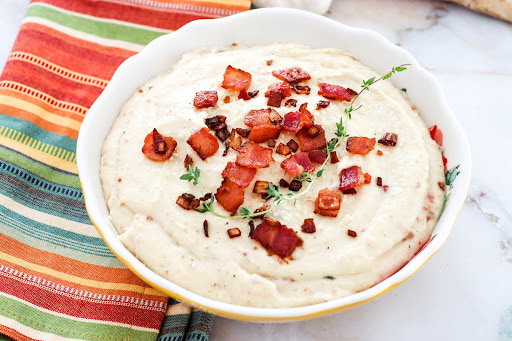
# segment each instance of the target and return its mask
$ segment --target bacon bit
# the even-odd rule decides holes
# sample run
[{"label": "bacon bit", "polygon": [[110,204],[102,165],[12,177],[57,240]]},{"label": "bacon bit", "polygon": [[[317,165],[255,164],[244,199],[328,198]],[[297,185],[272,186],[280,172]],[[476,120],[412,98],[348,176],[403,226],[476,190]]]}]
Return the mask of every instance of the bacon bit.
[{"label": "bacon bit", "polygon": [[309,86],[305,85],[306,86],[302,86],[297,84],[293,84],[292,83],[291,88],[295,93],[300,94],[309,95],[311,90]]},{"label": "bacon bit", "polygon": [[358,93],[358,92],[350,88],[345,89],[353,96],[357,95]]},{"label": "bacon bit", "polygon": [[321,149],[325,148],[326,144],[325,131],[319,124],[318,126],[321,131],[319,135],[313,138],[308,136],[307,131],[308,133],[308,128],[304,127],[297,134],[297,135],[301,149],[301,151],[306,152],[313,150]]},{"label": "bacon bit", "polygon": [[429,128],[431,138],[440,146],[444,145],[443,144],[443,134],[440,128],[436,127],[438,126],[436,125],[433,126]]},{"label": "bacon bit", "polygon": [[143,93],[143,90],[141,89],[138,90],[139,93]]},{"label": "bacon bit", "polygon": [[117,179],[118,183],[122,182],[122,178],[119,178]]},{"label": "bacon bit", "polygon": [[153,161],[164,161],[169,159],[172,155],[177,146],[177,142],[171,137],[165,137],[158,133],[155,127],[155,129],[145,137],[144,144],[142,148],[142,152],[144,153],[147,158]]},{"label": "bacon bit", "polygon": [[390,186],[384,185],[383,188],[384,192],[387,192],[389,187]]},{"label": "bacon bit", "polygon": [[375,138],[357,137],[350,137],[347,139],[346,150],[349,152],[353,154],[365,155],[369,153],[370,151],[374,149],[375,144],[376,140]]},{"label": "bacon bit", "polygon": [[303,240],[297,235],[295,231],[277,221],[267,218],[265,218],[254,230],[250,238],[261,244],[270,254],[274,254],[283,259],[291,256],[296,248],[297,247],[303,245]]},{"label": "bacon bit", "polygon": [[266,62],[267,66],[268,66],[272,65],[273,61],[274,60],[267,60]]},{"label": "bacon bit", "polygon": [[262,143],[271,139],[277,139],[281,132],[281,127],[272,125],[263,125],[259,126],[256,126],[252,128],[248,137],[249,140],[258,143]]},{"label": "bacon bit", "polygon": [[365,183],[369,183],[368,180],[368,176],[371,182],[371,177],[368,173],[364,173],[361,171],[361,167],[357,166],[353,166],[348,168],[343,169],[340,173],[340,185],[339,189],[342,191],[357,187],[358,186]]},{"label": "bacon bit", "polygon": [[204,234],[206,238],[209,238],[208,227],[208,221],[206,220],[204,220],[203,224],[203,228]]},{"label": "bacon bit", "polygon": [[289,83],[296,83],[302,81],[311,79],[311,76],[307,73],[305,72],[301,69],[297,67],[298,68],[293,68],[285,70],[276,70],[271,73],[277,78],[280,79]]},{"label": "bacon bit", "polygon": [[312,114],[307,110],[307,103],[304,103],[299,110],[299,112],[292,112],[285,114],[283,122],[281,124],[282,129],[291,132],[296,133],[303,127],[311,127],[314,123],[314,118]]},{"label": "bacon bit", "polygon": [[309,172],[314,171],[315,167],[309,158],[307,152],[303,152],[301,153],[295,154],[282,161],[281,166],[290,176],[294,177],[298,177],[304,172]]},{"label": "bacon bit", "polygon": [[238,97],[238,99],[242,99],[246,101],[251,99],[251,97],[249,96],[247,91],[245,90],[240,90]]},{"label": "bacon bit", "polygon": [[274,148],[276,144],[276,143],[275,139],[271,139],[273,138],[269,139],[268,138],[267,143],[268,147]]},{"label": "bacon bit", "polygon": [[222,128],[224,129],[217,130],[215,133],[216,136],[223,142],[224,142],[230,137],[230,133],[228,129],[226,128]]},{"label": "bacon bit", "polygon": [[[276,122],[282,119],[278,112],[273,109],[268,108],[266,109],[252,110],[245,116],[244,122],[247,126],[252,127],[266,125]],[[236,128],[239,129],[241,128]],[[248,136],[243,136],[246,137]]]},{"label": "bacon bit", "polygon": [[352,97],[351,93],[345,88],[337,85],[335,85],[324,83],[318,83],[319,88],[318,94],[326,98],[331,99],[338,99],[342,101],[350,101]]},{"label": "bacon bit", "polygon": [[383,152],[379,150],[377,150],[377,154],[378,156],[382,156],[383,154]]},{"label": "bacon bit", "polygon": [[396,146],[397,142],[397,135],[393,133],[385,133],[385,134],[382,138],[378,140],[378,143],[387,146]]},{"label": "bacon bit", "polygon": [[291,139],[290,140],[287,144],[288,147],[294,152],[296,152],[298,150],[299,146],[295,140]]},{"label": "bacon bit", "polygon": [[287,146],[282,143],[280,143],[276,149],[276,152],[281,155],[287,156],[287,155],[291,154],[291,149]]},{"label": "bacon bit", "polygon": [[371,175],[367,173],[365,173],[364,176],[364,182],[365,184],[369,184],[371,183],[371,179],[372,179]]},{"label": "bacon bit", "polygon": [[314,213],[325,216],[333,217],[337,217],[340,207],[341,207],[342,197],[341,195],[326,188],[320,191],[316,200],[315,201],[315,208]]},{"label": "bacon bit", "polygon": [[227,232],[228,235],[230,239],[234,238],[239,237],[241,236],[241,232],[240,229],[236,228],[230,228],[232,229],[228,229]]},{"label": "bacon bit", "polygon": [[382,186],[382,179],[381,177],[377,177],[376,182],[377,186]]},{"label": "bacon bit", "polygon": [[225,168],[222,173],[222,176],[227,178],[231,181],[235,183],[242,188],[247,188],[253,179],[256,174],[256,169],[252,168],[243,167],[238,165],[233,162],[229,162]]},{"label": "bacon bit", "polygon": [[283,98],[283,94],[280,92],[274,91],[270,91],[267,103],[268,106],[279,107],[281,106],[281,103]]},{"label": "bacon bit", "polygon": [[254,185],[253,190],[252,192],[256,194],[263,195],[269,195],[265,192],[269,189],[269,183],[270,182],[266,181],[257,180]]},{"label": "bacon bit", "polygon": [[283,99],[292,95],[292,91],[289,84],[284,82],[280,82],[278,83],[274,83],[270,85],[266,93],[265,92],[265,97],[269,97],[271,91],[274,91],[279,92],[283,95]]},{"label": "bacon bit", "polygon": [[259,92],[259,90],[253,90],[255,91],[248,92],[249,97],[253,98],[257,96]]},{"label": "bacon bit", "polygon": [[199,109],[205,108],[212,107],[217,103],[218,99],[217,91],[201,91],[196,93],[193,103],[196,108]]},{"label": "bacon bit", "polygon": [[356,238],[357,237],[357,233],[356,232],[352,230],[348,230],[347,233],[347,235],[353,238]]},{"label": "bacon bit", "polygon": [[222,83],[222,87],[227,89],[231,89],[241,91],[243,90],[246,91],[249,89],[252,79],[252,75],[249,73],[240,69],[234,68],[229,64],[224,74],[224,78]]},{"label": "bacon bit", "polygon": [[206,193],[203,197],[199,198],[200,201],[207,201],[211,199],[212,195],[211,191],[210,193]]},{"label": "bacon bit", "polygon": [[183,209],[188,210],[197,209],[195,208],[199,207],[200,203],[199,199],[197,199],[192,195],[187,193],[183,193],[182,195],[177,198],[176,204],[183,208]]},{"label": "bacon bit", "polygon": [[297,103],[297,100],[295,99],[289,99],[285,101],[284,105],[287,106],[291,106],[296,107]]},{"label": "bacon bit", "polygon": [[[261,207],[255,210],[254,213],[255,214],[261,213],[265,211],[270,207],[266,204]],[[263,215],[259,215],[254,219],[264,219],[265,214],[261,214]],[[270,198],[268,194],[264,194],[263,196],[262,194],[263,199],[270,199]]]},{"label": "bacon bit", "polygon": [[312,126],[314,123],[314,117],[307,109],[308,104],[307,102],[300,105],[299,111],[301,114],[301,121],[303,125],[303,126],[308,127]]},{"label": "bacon bit", "polygon": [[289,187],[289,183],[284,179],[281,179],[279,182],[280,187],[284,188],[288,188]]},{"label": "bacon bit", "polygon": [[253,142],[249,142],[242,145],[241,149],[237,156],[236,160],[236,164],[250,168],[265,168],[269,166],[272,161],[275,161],[272,157],[272,149],[266,148],[259,145]]},{"label": "bacon bit", "polygon": [[310,219],[304,219],[304,222],[302,226],[301,227],[301,231],[304,233],[312,233],[316,232],[316,227],[313,219],[309,218]]},{"label": "bacon bit", "polygon": [[320,135],[321,131],[321,129],[319,125],[313,125],[309,127],[307,131],[307,135],[312,138],[314,138]]},{"label": "bacon bit", "polygon": [[308,153],[308,156],[313,163],[321,164],[324,162],[327,157],[327,152],[324,150],[313,150]]},{"label": "bacon bit", "polygon": [[358,194],[357,193],[357,192],[355,188],[350,188],[352,189],[344,190],[342,192],[343,194],[352,195]]},{"label": "bacon bit", "polygon": [[229,137],[231,142],[232,141],[235,139],[236,135],[236,130],[234,129],[232,129]]},{"label": "bacon bit", "polygon": [[245,138],[247,138],[249,136],[250,132],[250,130],[241,128],[237,128],[235,129],[234,129],[239,135]]},{"label": "bacon bit", "polygon": [[330,102],[331,101],[326,100],[322,100],[317,103],[317,107],[316,110],[321,110],[319,109],[327,108],[329,106]]},{"label": "bacon bit", "polygon": [[217,115],[215,116],[210,118],[206,118],[205,120],[205,124],[207,125],[210,130],[216,131],[227,127],[226,122],[225,124],[226,118],[226,117],[221,115]]},{"label": "bacon bit", "polygon": [[441,182],[438,182],[438,184],[439,188],[443,191],[445,191],[446,188],[445,183]]},{"label": "bacon bit", "polygon": [[235,215],[239,207],[243,204],[244,200],[244,191],[238,185],[225,177],[221,185],[218,189],[215,196],[218,202],[226,211],[230,212],[232,216]]},{"label": "bacon bit", "polygon": [[330,160],[331,164],[335,164],[339,162],[339,157],[338,159],[337,153],[338,152],[334,151],[330,153]]},{"label": "bacon bit", "polygon": [[296,180],[292,180],[288,187],[290,191],[294,191],[295,192],[299,191],[302,187],[302,183],[300,181]]},{"label": "bacon bit", "polygon": [[184,166],[187,171],[189,168],[193,163],[193,159],[187,154],[184,160]]},{"label": "bacon bit", "polygon": [[190,136],[187,142],[203,161],[217,152],[219,148],[219,144],[217,140],[214,136],[210,134],[207,128],[203,128],[191,136]]},{"label": "bacon bit", "polygon": [[249,237],[251,237],[254,231],[254,221],[250,220],[252,221],[248,221],[250,222],[248,223],[250,228]]},{"label": "bacon bit", "polygon": [[239,136],[232,141],[228,143],[228,146],[237,151],[239,151],[241,148],[242,144],[242,140]]},{"label": "bacon bit", "polygon": [[223,102],[227,104],[228,103],[230,103],[230,98],[231,97],[228,96],[224,97],[224,98]]}]

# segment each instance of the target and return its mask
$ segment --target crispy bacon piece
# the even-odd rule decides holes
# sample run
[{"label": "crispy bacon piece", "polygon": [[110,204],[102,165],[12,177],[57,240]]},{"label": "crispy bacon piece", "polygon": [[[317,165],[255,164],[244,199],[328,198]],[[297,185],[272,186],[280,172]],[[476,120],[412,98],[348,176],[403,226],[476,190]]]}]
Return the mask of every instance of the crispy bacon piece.
[{"label": "crispy bacon piece", "polygon": [[350,188],[352,189],[344,190],[342,192],[343,194],[352,195],[358,194],[357,193],[357,192],[355,188]]},{"label": "crispy bacon piece", "polygon": [[222,129],[227,128],[227,126],[225,122],[226,121],[226,117],[221,115],[216,115],[216,116],[209,118],[205,118],[205,123],[211,131],[212,130],[216,131]]},{"label": "crispy bacon piece", "polygon": [[262,125],[253,127],[248,137],[249,140],[258,143],[262,143],[270,139],[277,139],[281,132],[281,127],[273,125]]},{"label": "crispy bacon piece", "polygon": [[227,89],[231,89],[241,91],[247,91],[251,85],[252,75],[249,73],[240,69],[234,68],[229,64],[224,74],[224,78],[222,83],[222,87]]},{"label": "crispy bacon piece", "polygon": [[246,100],[250,100],[252,97],[251,98],[246,90],[240,90],[238,97],[240,99]]},{"label": "crispy bacon piece", "polygon": [[326,100],[322,100],[317,103],[317,107],[316,110],[323,109],[323,108],[327,108],[329,106],[330,102],[331,101]]},{"label": "crispy bacon piece", "polygon": [[302,187],[302,182],[301,182],[298,180],[292,180],[289,185],[288,187],[290,191],[295,191],[295,192],[299,191]]},{"label": "crispy bacon piece", "polygon": [[362,184],[366,183],[370,183],[372,177],[367,173],[363,173],[360,166],[353,166],[348,168],[344,169],[340,172],[340,185],[339,189],[342,191],[348,190],[356,187]]},{"label": "crispy bacon piece", "polygon": [[237,151],[239,151],[242,145],[242,141],[241,137],[236,137],[234,140],[229,142],[228,145],[228,146]]},{"label": "crispy bacon piece", "polygon": [[187,154],[184,160],[184,166],[187,171],[188,171],[190,165],[191,166],[193,163],[193,159]]},{"label": "crispy bacon piece", "polygon": [[304,103],[300,108],[298,112],[292,112],[285,114],[283,121],[281,124],[282,129],[291,132],[296,133],[303,127],[311,127],[314,123],[314,117],[307,109],[307,103]]},{"label": "crispy bacon piece", "polygon": [[287,106],[291,106],[295,107],[297,104],[297,100],[295,99],[289,99],[285,101],[284,105]]},{"label": "crispy bacon piece", "polygon": [[276,152],[281,155],[287,156],[287,155],[291,154],[291,150],[288,146],[283,144],[284,143],[280,143],[276,149]]},{"label": "crispy bacon piece", "polygon": [[274,148],[276,144],[276,143],[275,139],[271,139],[273,138],[267,140],[267,145],[272,148]]},{"label": "crispy bacon piece", "polygon": [[387,146],[396,146],[397,142],[397,135],[393,133],[386,133],[382,138],[378,140],[378,143]]},{"label": "crispy bacon piece", "polygon": [[270,182],[266,181],[257,180],[254,185],[253,190],[252,192],[256,194],[265,195],[263,196],[267,196],[269,195],[265,192],[269,189],[269,183]]},{"label": "crispy bacon piece", "polygon": [[308,128],[306,127],[302,128],[297,134],[299,140],[299,144],[302,152],[308,152],[314,150],[320,149],[324,149],[326,146],[325,130],[319,125],[317,125],[320,129],[320,134],[315,137],[310,137],[308,134]]},{"label": "crispy bacon piece", "polygon": [[300,68],[296,67],[297,68],[293,68],[285,70],[276,70],[271,73],[277,78],[281,80],[285,81],[289,83],[296,83],[302,81],[311,79],[311,76]]},{"label": "crispy bacon piece", "polygon": [[339,157],[338,159],[337,153],[336,151],[332,151],[330,155],[331,159],[330,160],[331,164],[334,164],[339,162]]},{"label": "crispy bacon piece", "polygon": [[239,207],[243,204],[244,200],[244,191],[238,185],[225,177],[221,185],[218,189],[215,196],[220,205],[227,211],[231,213],[232,216],[235,215]]},{"label": "crispy bacon piece", "polygon": [[233,238],[239,237],[241,236],[241,232],[239,228],[230,228],[232,229],[228,229],[227,232],[228,236],[232,239]]},{"label": "crispy bacon piece", "polygon": [[343,101],[350,101],[352,97],[351,92],[350,92],[345,88],[341,86],[324,83],[318,83],[319,89],[318,94],[326,98],[331,99],[337,99]]},{"label": "crispy bacon piece", "polygon": [[327,157],[327,152],[324,150],[313,150],[307,153],[310,159],[313,163],[322,164],[325,160]]},{"label": "crispy bacon piece", "polygon": [[268,106],[276,107],[280,107],[283,98],[283,94],[281,92],[275,91],[270,91],[267,103]]},{"label": "crispy bacon piece", "polygon": [[255,91],[248,92],[249,97],[252,98],[256,97],[258,95],[259,91],[260,90],[253,90]]},{"label": "crispy bacon piece", "polygon": [[274,254],[283,259],[291,256],[296,248],[297,247],[303,245],[303,240],[298,236],[296,232],[277,221],[267,218],[265,218],[254,230],[251,236],[252,239],[260,243],[270,254]]},{"label": "crispy bacon piece", "polygon": [[241,146],[241,151],[237,154],[236,163],[238,165],[250,168],[265,168],[269,166],[272,161],[275,161],[272,157],[272,149],[266,148],[259,145],[253,142],[248,142]]},{"label": "crispy bacon piece", "polygon": [[302,86],[297,84],[293,84],[292,83],[291,88],[295,93],[300,94],[309,95],[311,90],[309,86]]},{"label": "crispy bacon piece", "polygon": [[436,125],[433,126],[429,128],[431,138],[440,146],[444,145],[443,144],[443,134],[440,128],[436,127],[438,126]]},{"label": "crispy bacon piece", "polygon": [[349,152],[353,154],[365,155],[374,149],[375,144],[376,140],[375,138],[359,137],[350,137],[347,139],[346,150]]},{"label": "crispy bacon piece", "polygon": [[295,140],[291,139],[290,140],[289,142],[288,140],[287,146],[294,152],[296,152],[298,150],[299,146]]},{"label": "crispy bacon piece", "polygon": [[354,231],[349,229],[348,231],[347,229],[347,235],[353,238],[356,238],[357,237],[357,233]]},{"label": "crispy bacon piece", "polygon": [[192,195],[187,193],[183,193],[182,195],[177,198],[176,204],[183,208],[183,209],[188,210],[196,209],[200,204],[200,200],[195,198],[196,197]]},{"label": "crispy bacon piece", "polygon": [[341,207],[342,197],[341,195],[326,188],[320,191],[316,200],[315,201],[315,208],[314,213],[325,216],[333,217],[337,217],[340,207]]},{"label": "crispy bacon piece", "polygon": [[217,91],[201,91],[196,93],[194,100],[194,106],[199,109],[205,108],[212,107],[217,103],[218,99]]},{"label": "crispy bacon piece", "polygon": [[308,156],[308,152],[298,153],[293,155],[282,161],[281,166],[290,176],[294,177],[298,177],[304,172],[309,172],[314,171],[315,167]]},{"label": "crispy bacon piece", "polygon": [[301,231],[304,233],[312,233],[316,232],[316,227],[313,219],[309,218],[310,219],[304,219],[304,222],[302,226],[301,227]]},{"label": "crispy bacon piece", "polygon": [[252,127],[264,125],[268,125],[270,124],[279,122],[283,118],[274,109],[268,108],[266,109],[252,110],[245,116],[244,122],[247,126]]},{"label": "crispy bacon piece", "polygon": [[219,144],[217,140],[214,136],[210,134],[208,128],[203,128],[191,136],[190,136],[187,142],[192,148],[199,156],[202,160],[206,160],[209,157],[215,154],[219,148]]},{"label": "crispy bacon piece", "polygon": [[289,183],[284,179],[280,179],[279,184],[282,188],[287,188],[289,187]]},{"label": "crispy bacon piece", "polygon": [[238,165],[233,162],[229,162],[225,168],[222,173],[222,176],[227,178],[238,185],[239,187],[243,188],[247,188],[256,174],[256,169],[252,168],[243,167]]},{"label": "crispy bacon piece", "polygon": [[155,129],[145,137],[144,144],[142,150],[146,157],[153,161],[164,161],[169,159],[172,155],[177,146],[177,142],[171,137],[165,137],[158,133],[155,127]]},{"label": "crispy bacon piece", "polygon": [[245,138],[247,138],[250,133],[250,130],[241,128],[237,128],[233,130],[237,132],[235,133],[237,133],[241,136]]},{"label": "crispy bacon piece", "polygon": [[265,92],[265,97],[269,97],[271,91],[274,91],[279,92],[283,95],[283,99],[292,95],[292,89],[291,89],[289,84],[285,82],[280,82],[278,83],[274,83],[270,85],[266,93]]}]

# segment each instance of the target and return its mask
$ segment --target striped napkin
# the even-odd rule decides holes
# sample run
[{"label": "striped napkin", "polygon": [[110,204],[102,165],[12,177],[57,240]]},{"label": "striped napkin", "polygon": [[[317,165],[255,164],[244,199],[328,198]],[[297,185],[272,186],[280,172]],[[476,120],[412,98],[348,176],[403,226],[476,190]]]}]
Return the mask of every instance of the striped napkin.
[{"label": "striped napkin", "polygon": [[212,321],[211,315],[194,311],[145,284],[119,262],[96,232],[86,213],[76,167],[76,141],[80,125],[90,106],[103,90],[116,69],[124,60],[139,51],[154,38],[177,29],[191,20],[225,16],[249,9],[251,0],[32,0],[0,80],[0,334],[19,340],[157,340],[207,340]]}]

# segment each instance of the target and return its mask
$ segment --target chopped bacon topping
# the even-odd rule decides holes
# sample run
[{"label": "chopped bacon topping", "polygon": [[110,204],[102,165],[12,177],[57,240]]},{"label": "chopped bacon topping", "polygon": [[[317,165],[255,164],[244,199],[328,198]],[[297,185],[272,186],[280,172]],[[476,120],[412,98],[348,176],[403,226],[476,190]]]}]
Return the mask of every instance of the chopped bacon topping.
[{"label": "chopped bacon topping", "polygon": [[311,219],[304,219],[304,222],[302,226],[301,227],[301,231],[304,233],[312,233],[316,232],[316,227],[313,219],[309,218]]},{"label": "chopped bacon topping", "polygon": [[357,192],[355,188],[351,188],[347,190],[343,190],[342,193],[345,194],[349,195],[353,195],[357,194]]},{"label": "chopped bacon topping", "polygon": [[311,127],[314,123],[314,117],[307,109],[307,103],[304,103],[300,108],[298,112],[292,112],[285,114],[283,121],[281,124],[282,129],[291,132],[296,133],[303,127]]},{"label": "chopped bacon topping", "polygon": [[184,166],[187,171],[188,171],[190,165],[191,166],[193,163],[193,159],[187,154],[184,160]]},{"label": "chopped bacon topping", "polygon": [[265,192],[268,190],[270,186],[268,181],[265,181],[257,180],[254,185],[253,189],[253,193],[261,195],[263,199],[265,199],[270,196],[269,195],[269,194]]},{"label": "chopped bacon topping", "polygon": [[265,168],[269,166],[272,161],[275,161],[272,157],[272,149],[266,148],[259,145],[253,142],[250,142],[243,144],[240,151],[237,155],[236,164],[250,168]]},{"label": "chopped bacon topping", "polygon": [[238,97],[240,99],[246,100],[250,100],[252,97],[251,98],[246,90],[240,90]]},{"label": "chopped bacon topping", "polygon": [[262,125],[253,127],[248,137],[249,140],[258,143],[262,143],[271,139],[277,139],[281,132],[281,127],[272,125]]},{"label": "chopped bacon topping", "polygon": [[291,139],[290,140],[289,142],[288,140],[287,146],[294,152],[296,152],[298,150],[299,146],[295,140]]},{"label": "chopped bacon topping", "polygon": [[330,160],[331,164],[334,164],[339,162],[339,157],[338,159],[337,153],[336,151],[332,151],[330,155],[331,159]]},{"label": "chopped bacon topping", "polygon": [[221,185],[218,189],[215,196],[220,205],[227,211],[231,213],[231,215],[235,215],[239,207],[243,204],[244,200],[244,191],[238,185],[225,177]]},{"label": "chopped bacon topping", "polygon": [[271,219],[265,218],[254,230],[251,236],[252,239],[260,243],[269,253],[274,254],[283,259],[292,255],[295,249],[303,244],[303,240],[298,236],[296,232],[277,221]]},{"label": "chopped bacon topping", "polygon": [[217,140],[214,136],[210,134],[208,128],[203,128],[191,136],[190,136],[187,142],[192,148],[199,156],[202,160],[206,160],[209,157],[215,154],[219,148],[219,144]]},{"label": "chopped bacon topping", "polygon": [[360,166],[353,166],[348,168],[344,169],[340,172],[340,185],[339,189],[342,191],[348,190],[356,187],[362,184],[366,183],[370,183],[372,177],[367,173],[363,173]]},{"label": "chopped bacon topping", "polygon": [[224,78],[222,84],[223,88],[231,89],[241,91],[247,91],[251,85],[252,75],[249,73],[240,69],[234,68],[229,64],[224,74]]},{"label": "chopped bacon topping", "polygon": [[275,91],[270,91],[267,103],[268,106],[276,107],[280,107],[283,98],[283,94],[281,92]]},{"label": "chopped bacon topping", "polygon": [[333,217],[337,217],[340,207],[341,207],[342,197],[341,195],[326,188],[320,191],[316,200],[315,201],[315,208],[314,213],[325,216]]},{"label": "chopped bacon topping", "polygon": [[288,187],[290,191],[299,191],[302,187],[302,182],[296,179],[291,181]]},{"label": "chopped bacon topping", "polygon": [[248,92],[249,97],[253,98],[257,96],[259,92],[259,90],[253,90],[255,91]]},{"label": "chopped bacon topping", "polygon": [[294,177],[298,177],[304,172],[309,172],[314,171],[315,167],[311,161],[309,157],[307,152],[303,152],[301,153],[295,154],[282,161],[281,166],[290,176]]},{"label": "chopped bacon topping", "polygon": [[305,72],[301,69],[297,67],[298,68],[293,68],[285,70],[276,70],[271,73],[277,78],[281,80],[285,81],[289,83],[296,83],[302,81],[311,79],[311,76],[307,73]]},{"label": "chopped bacon topping", "polygon": [[250,130],[241,128],[237,128],[233,130],[237,131],[235,132],[237,133],[241,136],[245,138],[247,138],[249,136],[250,132]]},{"label": "chopped bacon topping", "polygon": [[267,140],[267,145],[272,148],[274,148],[276,144],[276,143],[275,139],[271,139],[273,138]]},{"label": "chopped bacon topping", "polygon": [[205,108],[212,107],[217,103],[218,99],[217,91],[201,91],[196,93],[194,100],[194,106],[199,109]]},{"label": "chopped bacon topping", "polygon": [[289,183],[284,179],[280,179],[279,183],[280,187],[284,188],[288,188],[289,187]]},{"label": "chopped bacon topping", "polygon": [[295,107],[297,104],[297,100],[295,99],[289,99],[285,101],[284,105],[287,106],[291,106]]},{"label": "chopped bacon topping", "polygon": [[[246,116],[244,122],[247,126],[252,127],[264,125],[268,125],[272,123],[278,123],[283,118],[273,109],[269,108],[267,109],[251,110]],[[240,136],[241,135],[239,131]],[[246,137],[248,136],[243,136]]]},{"label": "chopped bacon topping", "polygon": [[205,124],[207,125],[210,130],[212,130],[216,131],[227,127],[226,122],[225,124],[226,118],[226,117],[221,115],[217,115],[215,116],[210,118],[206,118],[205,120]]},{"label": "chopped bacon topping", "polygon": [[239,151],[240,150],[242,145],[242,141],[241,137],[236,137],[234,140],[229,142],[228,145],[228,146],[237,151]]},{"label": "chopped bacon topping", "polygon": [[292,95],[292,89],[291,89],[289,84],[285,82],[280,82],[278,83],[274,83],[270,85],[266,93],[265,92],[265,97],[269,97],[271,91],[274,91],[279,92],[283,95],[283,99]]},{"label": "chopped bacon topping", "polygon": [[349,152],[353,154],[365,155],[374,149],[375,144],[376,140],[375,138],[359,137],[350,137],[347,139],[346,150]]},{"label": "chopped bacon topping", "polygon": [[233,238],[239,237],[241,236],[241,232],[239,228],[230,228],[232,229],[228,229],[227,232],[228,236],[232,239]]},{"label": "chopped bacon topping", "polygon": [[317,108],[316,108],[317,110],[321,109],[326,108],[329,106],[330,102],[331,101],[326,100],[322,100],[317,103]]},{"label": "chopped bacon topping", "polygon": [[397,135],[393,133],[386,133],[382,138],[378,140],[378,143],[387,146],[396,146],[397,142]]},{"label": "chopped bacon topping", "polygon": [[180,196],[179,196],[176,202],[178,205],[186,210],[190,210],[195,209],[200,205],[200,200],[195,198],[195,196],[191,194],[185,193],[184,193]]},{"label": "chopped bacon topping", "polygon": [[350,92],[345,88],[341,86],[324,83],[318,83],[319,89],[318,94],[326,98],[331,99],[338,99],[342,101],[350,101],[352,97],[351,92]]},{"label": "chopped bacon topping", "polygon": [[243,167],[238,165],[233,162],[228,162],[227,167],[222,171],[222,176],[227,178],[238,185],[239,187],[244,188],[248,187],[254,177],[256,173],[256,169],[252,168]]},{"label": "chopped bacon topping", "polygon": [[291,150],[288,146],[283,144],[284,143],[280,143],[276,149],[276,152],[281,155],[287,156],[287,155],[291,154]]},{"label": "chopped bacon topping", "polygon": [[295,93],[300,94],[309,95],[311,90],[309,86],[302,86],[297,84],[293,84],[292,83],[291,88]]},{"label": "chopped bacon topping", "polygon": [[326,160],[327,156],[327,152],[324,150],[313,150],[307,153],[310,159],[313,163],[321,164]]},{"label": "chopped bacon topping", "polygon": [[309,129],[306,127],[302,128],[297,134],[299,141],[301,151],[306,152],[319,149],[324,149],[326,146],[325,130],[319,125],[317,125],[320,129],[320,134],[315,137],[310,137],[308,134]]},{"label": "chopped bacon topping", "polygon": [[145,137],[144,144],[142,150],[146,157],[153,161],[164,161],[169,159],[172,155],[177,146],[177,142],[171,137],[165,137],[158,133],[155,127],[155,129]]},{"label": "chopped bacon topping", "polygon": [[437,127],[437,125],[435,125],[429,128],[429,129],[431,137],[439,146],[442,146],[443,144],[443,134],[440,128]]},{"label": "chopped bacon topping", "polygon": [[347,229],[347,235],[353,238],[356,238],[357,237],[357,233],[354,231],[349,229],[348,231]]}]

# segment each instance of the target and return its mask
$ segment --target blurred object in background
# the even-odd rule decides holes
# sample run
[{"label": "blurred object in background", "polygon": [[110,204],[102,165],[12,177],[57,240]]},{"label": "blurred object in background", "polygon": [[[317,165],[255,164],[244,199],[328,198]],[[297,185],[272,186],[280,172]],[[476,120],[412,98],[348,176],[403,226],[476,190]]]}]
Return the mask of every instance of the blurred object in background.
[{"label": "blurred object in background", "polygon": [[445,0],[463,5],[473,10],[487,14],[505,20],[512,22],[512,0]]},{"label": "blurred object in background", "polygon": [[253,2],[254,6],[258,8],[267,7],[279,7],[296,8],[306,10],[320,14],[325,14],[328,10],[330,6],[332,0],[254,0]]}]

